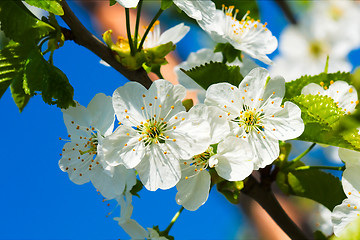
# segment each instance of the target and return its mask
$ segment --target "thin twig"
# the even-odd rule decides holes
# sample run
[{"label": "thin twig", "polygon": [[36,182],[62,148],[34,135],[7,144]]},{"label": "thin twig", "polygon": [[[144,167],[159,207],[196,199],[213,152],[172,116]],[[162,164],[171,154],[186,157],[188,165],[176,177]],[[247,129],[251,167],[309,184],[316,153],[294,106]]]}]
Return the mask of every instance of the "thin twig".
[{"label": "thin twig", "polygon": [[65,0],[60,1],[64,11],[62,18],[72,31],[71,35],[76,43],[88,49],[94,53],[127,78],[132,81],[138,82],[148,89],[152,83],[145,70],[141,68],[135,71],[131,71],[122,66],[115,58],[111,50],[101,41],[87,30],[75,15],[70,8]]},{"label": "thin twig", "polygon": [[293,12],[289,6],[286,0],[275,0],[275,1],[281,9],[286,17],[289,21],[290,23],[295,25],[297,24],[297,20]]}]

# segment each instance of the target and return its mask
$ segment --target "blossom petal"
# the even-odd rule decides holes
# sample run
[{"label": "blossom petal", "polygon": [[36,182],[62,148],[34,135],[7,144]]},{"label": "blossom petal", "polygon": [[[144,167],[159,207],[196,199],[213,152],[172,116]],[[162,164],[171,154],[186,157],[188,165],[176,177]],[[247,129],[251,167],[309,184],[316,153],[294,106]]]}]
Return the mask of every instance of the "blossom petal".
[{"label": "blossom petal", "polygon": [[[196,210],[207,201],[209,193],[211,180],[210,175],[207,171],[202,171],[198,173],[195,173],[193,167],[184,165],[184,167],[182,163],[182,178],[176,186],[178,192],[176,195],[176,202],[181,205],[186,209],[192,211]],[[184,178],[188,175],[188,179]]]},{"label": "blossom petal", "polygon": [[98,164],[95,163],[99,160],[95,159],[93,164],[91,161],[94,157],[88,153],[82,154],[81,155],[80,151],[85,151],[86,149],[80,146],[84,146],[84,144],[77,144],[77,142],[69,142],[64,145],[62,157],[59,161],[59,166],[61,170],[68,173],[70,180],[79,185],[89,182],[92,176],[99,167],[102,167]]},{"label": "blossom petal", "polygon": [[171,188],[177,184],[180,179],[181,173],[179,164],[179,160],[173,157],[170,153],[164,155],[164,151],[157,145],[150,145],[147,152],[140,163],[136,166],[140,179],[145,187],[150,191],[155,191],[159,188],[164,190]]},{"label": "blossom petal", "polygon": [[[195,155],[203,152],[207,149],[210,144],[210,128],[209,123],[198,116],[198,115],[191,111],[190,113],[184,112],[180,112],[173,118],[169,120],[168,125],[173,130],[165,132],[169,137],[169,139],[166,144],[174,155],[179,159],[188,159]],[[177,120],[174,120],[176,116]]]},{"label": "blossom petal", "polygon": [[212,19],[215,13],[216,8],[214,3],[210,0],[173,0],[174,4],[187,14],[190,17],[196,20],[202,20],[208,22]]},{"label": "blossom petal", "polygon": [[338,103],[338,106],[342,108],[346,113],[350,113],[354,111],[357,103],[358,97],[356,89],[351,85],[344,81],[337,81],[330,85],[326,95],[327,95],[333,99],[335,103]]},{"label": "blossom petal", "polygon": [[79,131],[76,130],[77,126],[83,126],[87,127],[90,126],[91,121],[91,117],[86,108],[78,103],[76,101],[76,107],[70,107],[66,109],[62,109],[64,121],[66,127],[69,134],[72,135],[78,134]]},{"label": "blossom petal", "polygon": [[248,141],[252,146],[255,151],[254,151],[256,162],[254,163],[255,167],[254,171],[255,170],[262,168],[270,164],[279,156],[280,152],[278,140],[273,138],[270,136],[265,136],[261,134],[257,134],[257,133],[253,131],[252,130],[247,138],[246,138]]},{"label": "blossom petal", "polygon": [[124,164],[128,168],[133,168],[138,165],[145,154],[145,147],[143,142],[138,140],[140,136],[133,128],[123,125],[121,125],[116,129],[114,133],[110,135],[103,140],[102,151],[104,157],[104,161],[111,166],[116,166],[120,164]]},{"label": "blossom petal", "polygon": [[299,136],[303,133],[304,129],[304,125],[303,121],[301,117],[301,110],[298,106],[291,102],[285,102],[284,108],[278,108],[282,110],[273,113],[269,113],[274,115],[264,118],[263,122],[265,129],[266,135],[270,135],[274,138],[280,140],[286,140],[293,139]]},{"label": "blossom petal", "polygon": [[334,234],[337,236],[341,235],[342,231],[351,223],[360,217],[360,210],[359,206],[360,198],[356,197],[357,198],[348,198],[344,200],[343,201],[340,205],[336,206],[333,210],[332,217],[332,222],[334,226]]},{"label": "blossom petal", "polygon": [[[139,83],[135,82],[128,82],[123,86],[118,88],[114,91],[112,99],[113,101],[113,106],[117,117],[120,122],[129,126],[134,126],[134,122],[130,120],[133,120],[139,122],[142,120],[146,120],[142,113],[141,109],[145,104],[143,99],[143,95],[147,94],[147,89]],[[129,118],[125,117],[129,115]]]},{"label": "blossom petal", "polygon": [[102,135],[109,135],[113,130],[114,126],[113,126],[115,118],[115,113],[113,109],[112,102],[112,98],[102,93],[98,93],[100,94],[96,94],[94,98],[92,99],[87,108],[92,120],[90,125],[98,129]]},{"label": "blossom petal", "polygon": [[167,30],[161,34],[158,43],[158,45],[165,44],[169,42],[171,42],[174,44],[175,44],[181,40],[190,30],[190,27],[184,25],[184,23],[181,23]]},{"label": "blossom petal", "polygon": [[[260,68],[255,68],[249,72],[249,74],[244,77],[243,81],[239,84],[239,89],[243,90],[242,95],[244,95],[246,100],[246,105],[257,108],[267,101],[265,100],[269,99],[283,98],[285,91],[285,80],[279,76],[274,78],[270,78],[270,76],[267,70],[259,67]],[[257,101],[259,99],[264,99],[261,101]],[[253,98],[255,101],[251,101]]]},{"label": "blossom petal", "polygon": [[100,191],[103,196],[108,199],[113,199],[119,196],[123,193],[125,189],[131,189],[136,183],[136,175],[134,170],[128,169],[121,165],[112,168],[111,174],[104,170],[99,172],[91,177],[91,181],[96,189]]},{"label": "blossom petal", "polygon": [[138,4],[139,0],[116,0],[119,4],[126,8],[136,8]]},{"label": "blossom petal", "polygon": [[243,180],[251,174],[254,168],[254,156],[253,151],[250,145],[245,141],[235,137],[227,137],[224,141],[219,143],[216,155],[211,157],[217,159],[217,164],[215,168],[218,174],[223,178],[230,181],[239,181]]},{"label": "blossom petal", "polygon": [[[174,85],[167,81],[162,79],[159,79],[154,82],[149,89],[147,94],[145,98],[145,101],[150,104],[150,103],[155,107],[150,110],[152,114],[156,114],[157,117],[169,119],[177,113],[181,111],[185,111],[185,109],[181,102],[183,98],[185,98],[186,94],[186,90],[183,86],[179,85]],[[149,116],[150,118],[154,116]],[[161,108],[159,107],[161,104]],[[150,115],[150,113],[147,114]]]},{"label": "blossom petal", "polygon": [[212,106],[207,106],[202,104],[198,104],[191,108],[189,112],[190,114],[194,114],[198,116],[198,118],[208,122],[210,125],[210,137],[211,141],[210,144],[214,144],[219,142],[223,139],[228,135],[230,134],[230,129],[229,125],[225,116],[223,117],[224,113],[222,110],[216,107]]},{"label": "blossom petal", "polygon": [[239,112],[243,110],[242,108],[243,100],[241,99],[241,95],[240,90],[236,87],[228,83],[217,83],[219,84],[214,84],[209,87],[206,92],[206,95],[205,104],[209,106],[216,106],[222,109],[226,106],[226,111],[230,113],[230,117],[232,115],[236,117],[238,116]]}]

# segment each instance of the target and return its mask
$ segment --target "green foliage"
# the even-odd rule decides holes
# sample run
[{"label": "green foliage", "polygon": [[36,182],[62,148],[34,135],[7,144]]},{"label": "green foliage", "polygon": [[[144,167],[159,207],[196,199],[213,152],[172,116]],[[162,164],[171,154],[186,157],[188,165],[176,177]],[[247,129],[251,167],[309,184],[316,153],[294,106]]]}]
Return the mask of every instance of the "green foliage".
[{"label": "green foliage", "polygon": [[73,89],[64,73],[46,61],[36,46],[28,45],[23,45],[19,43],[12,42],[1,51],[0,52],[0,96],[5,92],[6,88],[10,85],[13,99],[21,112],[31,97],[37,92],[42,92],[43,101],[49,104],[57,104],[58,107],[62,108],[66,108],[69,106],[74,106],[73,95]]},{"label": "green foliage", "polygon": [[330,240],[356,240],[360,239],[360,218],[357,218],[356,220],[351,223],[347,226],[339,237],[336,237],[335,235],[330,238]]},{"label": "green foliage", "polygon": [[110,0],[110,6],[112,6],[116,4],[116,0]]},{"label": "green foliage", "polygon": [[239,58],[241,61],[241,51],[236,49],[229,43],[218,43],[215,48],[214,52],[222,52],[223,58],[225,61],[223,62],[228,62],[230,63],[234,61],[235,61],[236,58]]},{"label": "green foliage", "polygon": [[314,234],[314,240],[327,240],[328,238],[324,235],[325,234],[320,231],[315,231]]},{"label": "green foliage", "polygon": [[172,6],[173,2],[172,0],[161,0],[161,9],[164,10],[165,10]]},{"label": "green foliage", "polygon": [[24,1],[30,5],[43,9],[56,15],[63,15],[64,13],[64,12],[60,3],[61,0],[26,0]]},{"label": "green foliage", "polygon": [[140,195],[137,193],[142,190],[143,186],[142,182],[141,181],[137,179],[136,182],[136,183],[132,188],[130,191],[131,194],[140,198]]},{"label": "green foliage", "polygon": [[236,181],[232,182],[228,181],[224,181],[217,183],[217,190],[225,196],[228,201],[234,204],[238,204],[240,199],[239,198],[240,193],[244,186],[244,185],[243,181]]},{"label": "green foliage", "polygon": [[228,66],[225,64],[218,62],[211,62],[188,70],[180,69],[197,83],[206,90],[210,85],[223,82],[227,82],[235,86],[239,85],[243,78],[240,72],[240,66]]},{"label": "green foliage", "polygon": [[192,99],[186,99],[182,101],[182,104],[185,108],[187,112],[194,106],[194,104]]},{"label": "green foliage", "polygon": [[288,183],[290,187],[290,192],[294,195],[311,199],[322,204],[330,210],[332,211],[335,206],[340,204],[346,197],[343,191],[342,186],[340,180],[329,173],[324,172],[316,169],[307,169],[305,170],[301,170],[289,172],[287,176]]},{"label": "green foliage", "polygon": [[338,72],[336,73],[329,73],[331,74],[324,73],[314,76],[310,76],[306,75],[299,78],[293,81],[289,82],[286,83],[286,91],[285,96],[284,98],[288,100],[296,96],[297,96],[301,95],[301,91],[303,87],[304,87],[310,83],[314,83],[319,84],[323,82],[325,87],[330,85],[330,81],[334,81],[341,80],[346,82],[350,84],[352,84],[351,74],[346,72]]},{"label": "green foliage", "polygon": [[326,96],[316,95],[300,95],[290,100],[300,107],[302,112],[302,118],[305,125],[305,129],[302,135],[296,139],[300,140],[325,144],[346,148],[359,151],[360,149],[360,137],[357,133],[356,129],[354,129],[345,133],[335,135],[334,130],[338,128],[339,121],[344,114],[342,110],[338,108],[332,99]]},{"label": "green foliage", "polygon": [[7,37],[14,41],[27,44],[30,40],[31,42],[36,43],[42,38],[48,35],[55,30],[52,26],[44,22],[39,20],[30,13],[23,5],[20,1],[15,0],[13,1],[0,1],[0,13],[1,31],[2,29]]},{"label": "green foliage", "polygon": [[215,3],[217,8],[220,9],[221,9],[223,4],[226,6],[235,6],[235,9],[239,9],[239,12],[237,18],[238,19],[240,20],[246,13],[249,9],[250,13],[250,16],[253,18],[259,18],[259,9],[257,4],[255,0],[214,0],[214,4]]}]

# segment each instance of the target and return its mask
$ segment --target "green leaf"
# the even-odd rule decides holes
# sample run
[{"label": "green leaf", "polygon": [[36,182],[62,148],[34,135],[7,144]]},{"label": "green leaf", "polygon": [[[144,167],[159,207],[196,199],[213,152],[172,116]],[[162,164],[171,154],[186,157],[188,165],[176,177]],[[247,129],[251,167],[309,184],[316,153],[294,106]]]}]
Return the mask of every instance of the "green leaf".
[{"label": "green leaf", "polygon": [[136,182],[136,183],[132,188],[130,191],[131,194],[136,196],[140,198],[140,195],[137,193],[142,190],[143,186],[142,182],[141,181],[137,179]]},{"label": "green leaf", "polygon": [[346,197],[343,191],[342,185],[339,179],[331,174],[315,169],[309,169],[305,170],[292,171],[288,173],[288,183],[291,188],[292,194],[298,196],[308,198],[322,204],[330,210],[332,211],[335,206],[340,204]]},{"label": "green leaf", "polygon": [[214,51],[215,52],[222,52],[223,56],[223,59],[230,63],[234,61],[236,58],[240,58],[238,59],[241,60],[241,51],[236,49],[229,43],[218,43],[215,48]]},{"label": "green leaf", "polygon": [[110,0],[110,6],[111,6],[115,5],[117,1],[115,0]]},{"label": "green leaf", "polygon": [[291,99],[292,102],[299,106],[302,112],[302,118],[305,125],[305,129],[302,135],[296,139],[300,140],[319,143],[341,147],[350,149],[360,151],[360,137],[355,129],[344,133],[334,134],[340,122],[340,119],[344,116],[344,112],[339,108],[336,105],[332,99],[326,96],[316,95],[301,95]]},{"label": "green leaf", "polygon": [[26,0],[24,1],[30,5],[43,9],[56,15],[64,15],[64,12],[60,3],[60,0]]},{"label": "green leaf", "polygon": [[44,22],[39,20],[31,14],[21,2],[17,0],[10,1],[0,1],[0,15],[1,29],[7,37],[17,42],[26,43],[36,43],[45,36],[49,35],[49,33],[55,30],[52,26]]},{"label": "green leaf", "polygon": [[29,55],[24,67],[24,82],[23,86],[25,93],[33,95],[37,91],[41,91],[44,102],[51,105],[56,103],[59,108],[66,108],[70,106],[74,106],[73,95],[73,89],[68,80],[65,74],[60,70],[54,66],[50,64],[44,59],[39,51],[32,51]]},{"label": "green leaf", "polygon": [[161,9],[164,10],[168,9],[173,3],[173,1],[171,0],[161,0]]},{"label": "green leaf", "polygon": [[322,233],[322,232],[318,230],[319,231],[315,231],[314,234],[314,240],[325,240],[329,239],[323,234],[325,233]]},{"label": "green leaf", "polygon": [[194,104],[192,99],[186,99],[182,101],[182,104],[185,108],[187,112],[194,106]]},{"label": "green leaf", "polygon": [[237,18],[239,20],[241,20],[248,10],[250,11],[250,17],[258,19],[259,17],[259,9],[257,4],[255,0],[214,0],[214,4],[215,3],[217,8],[219,9],[223,9],[222,8],[223,3],[226,6],[234,6],[236,10],[237,8],[239,11]]},{"label": "green leaf", "polygon": [[243,190],[244,185],[243,181],[236,181],[232,182],[228,181],[223,181],[218,183],[217,184],[217,190],[225,196],[228,201],[234,204],[238,204],[240,200],[239,198],[241,190],[242,188]]},{"label": "green leaf", "polygon": [[223,82],[227,82],[235,86],[239,85],[243,78],[240,72],[240,66],[228,66],[225,64],[218,62],[211,62],[188,70],[180,69],[197,83],[206,90],[210,85]]},{"label": "green leaf", "polygon": [[322,82],[325,84],[323,85],[328,87],[330,85],[330,81],[334,81],[334,82],[338,80],[346,81],[347,83],[352,84],[351,75],[350,73],[344,72],[338,72],[336,73],[330,73],[332,74],[322,73],[321,74],[314,76],[310,76],[306,75],[299,78],[293,81],[289,82],[286,83],[286,91],[285,96],[284,98],[288,100],[289,99],[293,98],[293,97],[301,95],[301,91],[303,87],[304,87],[310,83],[314,83],[319,84]]},{"label": "green leaf", "polygon": [[44,102],[51,104],[57,104],[58,107],[62,108],[66,108],[69,106],[74,106],[73,95],[73,89],[64,73],[63,73],[57,68],[47,62],[43,57],[36,45],[31,46],[13,42],[12,42],[0,52],[0,92],[1,96],[5,92],[6,88],[10,85],[12,97],[21,112],[28,102],[31,96],[35,95],[36,92],[41,92]]}]

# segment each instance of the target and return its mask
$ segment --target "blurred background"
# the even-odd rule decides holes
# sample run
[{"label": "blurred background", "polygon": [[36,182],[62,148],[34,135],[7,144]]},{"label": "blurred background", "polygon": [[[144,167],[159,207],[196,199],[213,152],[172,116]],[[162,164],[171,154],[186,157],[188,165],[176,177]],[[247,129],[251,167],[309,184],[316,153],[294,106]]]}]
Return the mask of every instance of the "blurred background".
[{"label": "blurred background", "polygon": [[[0,210],[0,239],[128,239],[129,237],[112,218],[119,216],[120,210],[115,201],[104,201],[91,184],[77,185],[70,181],[67,174],[61,171],[58,166],[59,155],[65,142],[59,140],[59,137],[67,137],[67,133],[63,120],[61,110],[53,106],[46,105],[39,96],[33,97],[22,113],[19,113],[8,89],[0,100],[0,107],[2,114],[0,119],[4,138],[1,145],[1,162],[0,187],[1,191]],[[184,211],[169,233],[177,239],[275,239],[265,229],[261,235],[246,218],[240,207],[229,203],[220,193],[213,189],[207,202],[195,212]],[[74,99],[85,107],[96,94],[100,92],[110,95],[117,88],[128,81],[116,71],[99,63],[100,59],[90,51],[67,40],[64,46],[54,53],[54,65],[58,67],[66,74],[75,90]],[[133,197],[134,212],[132,218],[136,220],[144,227],[159,225],[160,229],[165,229],[174,215],[180,208],[175,202],[176,188],[165,191],[150,192],[143,189],[140,193],[141,198]],[[115,18],[119,25],[124,25],[125,20],[122,15],[104,15],[103,9],[108,6],[108,1],[68,1],[71,8],[86,27],[100,39],[103,32],[116,24]],[[185,60],[190,53],[205,47],[213,47],[215,43],[193,22],[186,22],[191,28],[190,33],[177,44],[177,49],[169,61],[174,65]],[[268,27],[278,39],[284,28],[290,24],[276,1],[258,1],[262,22],[268,22]],[[327,149],[325,153],[321,147],[316,147],[306,160],[310,164],[320,164],[341,165],[337,157],[336,149]],[[160,17],[162,30],[174,26],[181,21],[173,15],[180,16],[176,11],[168,11]],[[346,57],[352,64],[351,71],[360,63],[359,51],[354,47]],[[247,209],[247,213],[252,215],[253,222],[266,218],[265,214],[256,206],[254,211]],[[157,2],[146,9],[148,20],[154,15],[158,8]],[[293,155],[307,149],[308,144],[296,143],[293,151]],[[306,6],[301,8],[293,2],[291,6],[295,11],[295,16],[300,17]],[[307,218],[290,207],[290,211],[299,219]],[[123,10],[118,4],[112,8],[123,14]],[[279,53],[279,49],[269,56],[273,60]],[[175,75],[169,71],[169,78],[176,82]],[[248,207],[254,204],[244,199]],[[271,224],[273,233],[277,232],[276,227]],[[59,18],[60,26],[67,26]],[[325,159],[331,159],[332,163],[327,163]],[[302,206],[309,206],[306,201]],[[283,235],[280,239],[286,239]],[[113,213],[106,217],[109,212]]]}]

